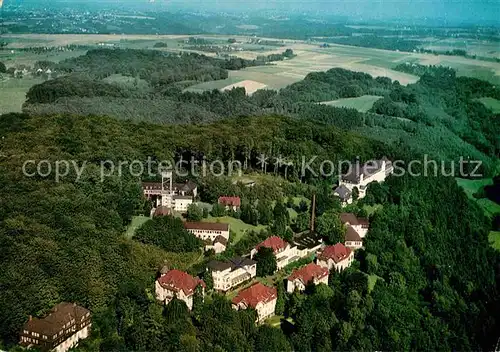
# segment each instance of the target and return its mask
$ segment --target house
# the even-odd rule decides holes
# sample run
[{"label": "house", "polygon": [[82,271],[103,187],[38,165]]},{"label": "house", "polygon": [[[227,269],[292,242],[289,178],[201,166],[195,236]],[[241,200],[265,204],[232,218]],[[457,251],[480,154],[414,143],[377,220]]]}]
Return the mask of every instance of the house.
[{"label": "house", "polygon": [[215,239],[205,246],[205,251],[207,251],[213,249],[216,254],[222,253],[226,250],[228,241],[224,236],[218,235]]},{"label": "house", "polygon": [[156,281],[155,286],[156,298],[160,301],[164,302],[167,304],[175,297],[185,302],[189,310],[191,310],[193,305],[193,297],[197,286],[201,284],[203,295],[204,295],[205,284],[203,280],[194,277],[180,270],[174,269],[162,274]]},{"label": "house", "polygon": [[259,282],[239,292],[237,296],[232,301],[233,308],[238,310],[242,309],[246,309],[249,307],[254,308],[257,312],[258,316],[256,322],[261,322],[274,315],[277,299],[277,288],[266,286]]},{"label": "house", "polygon": [[208,270],[211,270],[214,285],[214,289],[225,292],[238,285],[256,276],[256,272],[257,262],[247,258],[239,257],[235,257],[225,262],[217,261],[212,261],[208,263]]},{"label": "house", "polygon": [[185,229],[190,232],[197,237],[203,240],[207,240],[213,242],[218,236],[222,236],[227,240],[229,240],[229,232],[230,228],[229,224],[222,223],[206,222],[185,222],[184,225]]},{"label": "house", "polygon": [[197,186],[194,182],[190,180],[187,180],[183,183],[173,183],[173,190],[174,194],[180,195],[183,196],[191,196],[194,198],[198,197],[197,196]]},{"label": "house", "polygon": [[235,211],[239,209],[241,205],[241,201],[240,197],[232,196],[222,196],[218,198],[218,203],[226,207],[226,210],[233,209],[231,210]]},{"label": "house", "polygon": [[52,350],[58,352],[64,352],[77,345],[79,341],[88,337],[91,329],[91,315],[90,311],[73,303],[60,303],[52,308],[48,315],[41,319],[33,318],[30,316],[28,321],[24,325],[23,329],[20,335],[20,345],[27,348],[35,347],[43,351],[47,351]]},{"label": "house", "polygon": [[[352,192],[354,188],[357,188],[359,192],[358,198],[364,198],[366,194],[366,189],[369,183],[374,182],[383,182],[393,171],[393,166],[391,161],[384,157],[380,160],[373,160],[369,161],[360,167],[360,164],[351,165],[350,170],[345,174],[340,175],[339,180],[340,178],[339,187],[344,186]],[[351,202],[352,200],[352,193],[351,195]],[[343,192],[345,191],[339,190]]]},{"label": "house", "polygon": [[251,259],[256,254],[261,247],[271,248],[276,258],[277,264],[277,269],[280,270],[289,264],[299,259],[306,254],[306,251],[299,251],[298,246],[292,246],[281,238],[277,236],[272,236],[257,245],[251,252]]},{"label": "house", "polygon": [[172,197],[173,201],[173,210],[180,212],[187,212],[188,208],[189,205],[193,203],[193,196],[176,195]]},{"label": "house", "polygon": [[365,218],[358,218],[355,214],[351,213],[341,213],[340,216],[341,223],[346,226],[351,226],[358,233],[361,238],[365,237],[368,231],[369,227],[369,220]]},{"label": "house", "polygon": [[352,250],[341,243],[337,243],[336,245],[326,246],[322,251],[318,253],[317,258],[317,264],[322,267],[330,270],[334,269],[339,272],[345,269],[351,265],[354,259],[354,254],[353,250]]},{"label": "house", "polygon": [[340,198],[341,204],[343,206],[345,206],[349,204],[352,204],[353,201],[352,196],[352,191],[348,188],[347,188],[345,184],[341,184],[341,185],[337,187],[334,191],[334,195]]},{"label": "house", "polygon": [[287,292],[292,293],[296,288],[300,291],[304,291],[306,287],[309,283],[313,283],[315,285],[322,283],[328,285],[328,280],[329,272],[328,268],[312,263],[310,263],[305,266],[299,269],[294,270],[292,274],[288,277],[286,286]]},{"label": "house", "polygon": [[345,246],[350,248],[353,249],[358,249],[362,247],[363,245],[363,241],[361,237],[358,233],[352,226],[348,225],[347,228],[345,236]]}]

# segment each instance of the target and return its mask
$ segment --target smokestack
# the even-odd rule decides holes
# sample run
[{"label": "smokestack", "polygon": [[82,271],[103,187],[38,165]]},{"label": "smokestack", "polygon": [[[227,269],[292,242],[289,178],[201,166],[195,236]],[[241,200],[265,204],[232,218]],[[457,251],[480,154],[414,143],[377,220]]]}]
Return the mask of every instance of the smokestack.
[{"label": "smokestack", "polygon": [[29,321],[32,321],[32,315],[29,315]]},{"label": "smokestack", "polygon": [[312,234],[314,232],[315,224],[315,203],[316,199],[315,197],[315,193],[313,193],[312,200],[312,204],[311,208],[312,210],[311,219],[311,223],[310,230]]}]

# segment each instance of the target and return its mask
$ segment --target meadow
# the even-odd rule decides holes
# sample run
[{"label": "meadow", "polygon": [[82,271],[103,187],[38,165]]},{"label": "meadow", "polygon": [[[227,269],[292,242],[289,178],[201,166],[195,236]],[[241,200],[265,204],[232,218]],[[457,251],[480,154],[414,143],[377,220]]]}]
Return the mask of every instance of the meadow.
[{"label": "meadow", "polygon": [[491,217],[496,214],[500,213],[500,205],[486,198],[481,198],[479,199],[472,196],[476,193],[484,186],[493,184],[492,179],[469,180],[457,178],[457,182],[460,187],[462,187],[469,198],[476,201],[478,205],[482,208],[486,215]]},{"label": "meadow", "polygon": [[371,109],[374,103],[382,97],[380,96],[365,95],[360,97],[354,98],[347,98],[326,102],[322,102],[321,104],[337,107],[351,108],[357,110],[361,112],[366,112]]},{"label": "meadow", "polygon": [[0,114],[12,112],[21,112],[22,106],[26,99],[26,94],[30,87],[36,84],[43,82],[43,80],[38,78],[8,78],[4,80],[0,80],[0,90],[1,94],[0,105]]},{"label": "meadow", "polygon": [[241,240],[247,231],[258,231],[262,230],[267,227],[263,225],[258,225],[256,226],[244,223],[242,220],[234,218],[229,216],[219,217],[214,217],[210,216],[202,221],[207,222],[218,222],[228,224],[230,225],[230,231],[234,232],[235,236],[232,243],[234,244]]},{"label": "meadow", "polygon": [[479,101],[483,103],[486,107],[490,109],[495,113],[500,113],[500,101],[496,99],[489,97],[483,97],[485,98],[480,98]]}]

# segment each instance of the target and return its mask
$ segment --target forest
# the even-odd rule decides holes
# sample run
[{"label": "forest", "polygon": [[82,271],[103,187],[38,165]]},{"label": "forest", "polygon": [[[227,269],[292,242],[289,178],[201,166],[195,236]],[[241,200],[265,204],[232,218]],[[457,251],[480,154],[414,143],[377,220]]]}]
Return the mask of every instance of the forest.
[{"label": "forest", "polygon": [[[356,254],[357,264],[340,274],[332,273],[328,284],[307,288],[306,294],[285,294],[282,283],[278,283],[279,300],[278,313],[287,318],[277,327],[254,325],[255,316],[253,310],[235,312],[226,298],[214,293],[203,302],[198,296],[190,313],[180,300],[163,307],[150,296],[156,272],[173,254],[163,250],[173,244],[168,233],[188,239],[178,220],[168,217],[147,223],[135,239],[125,238],[124,231],[132,215],[142,214],[146,209],[138,179],[127,174],[110,176],[100,183],[99,165],[102,160],[146,160],[147,156],[163,159],[205,155],[210,160],[235,158],[247,162],[248,167],[259,170],[255,157],[263,152],[292,160],[300,155],[353,160],[359,155],[362,160],[381,157],[404,158],[404,151],[318,121],[276,116],[239,117],[206,124],[161,126],[142,122],[122,121],[107,117],[59,115],[43,116],[8,114],[0,118],[2,157],[0,161],[2,187],[0,191],[0,260],[3,264],[0,276],[0,339],[2,348],[9,349],[17,343],[19,331],[29,315],[41,316],[56,303],[62,301],[77,302],[93,310],[93,335],[78,346],[80,351],[148,351],[152,350],[183,351],[400,350],[491,350],[496,343],[499,326],[499,254],[489,246],[487,235],[490,226],[481,209],[468,199],[452,177],[391,177],[385,184],[369,186],[366,204],[378,204],[380,208],[370,219],[371,229],[364,249]],[[339,205],[330,195],[331,181],[306,176],[300,184],[298,174],[293,168],[288,174],[291,188],[257,188],[240,194],[246,198],[276,200],[285,195],[318,193],[318,217],[339,212]],[[73,171],[59,182],[50,177],[26,177],[20,172],[25,159],[48,160],[67,159],[89,163],[77,183]],[[170,264],[193,273],[199,272],[187,259],[199,256],[195,249],[201,245],[195,241],[185,241],[178,251],[189,251]],[[212,203],[221,190],[237,187],[233,184],[199,179],[201,198]],[[262,234],[253,234],[234,251],[245,251],[261,239]],[[282,217],[283,211],[275,209],[268,215],[273,222]],[[171,228],[161,237],[151,235]],[[368,284],[369,278],[377,279],[373,287]],[[268,165],[278,173],[279,165]]]}]

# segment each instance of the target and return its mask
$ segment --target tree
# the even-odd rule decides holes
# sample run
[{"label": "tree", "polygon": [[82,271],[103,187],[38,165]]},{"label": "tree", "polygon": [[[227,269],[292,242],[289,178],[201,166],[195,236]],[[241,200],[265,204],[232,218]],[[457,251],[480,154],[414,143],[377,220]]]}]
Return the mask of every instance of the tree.
[{"label": "tree", "polygon": [[353,201],[357,201],[359,197],[359,189],[356,187],[355,186],[352,190],[352,197]]},{"label": "tree", "polygon": [[302,232],[308,229],[310,225],[310,214],[306,212],[304,213],[300,213],[298,214],[294,224],[294,230],[297,232]]},{"label": "tree", "polygon": [[277,287],[277,300],[275,310],[275,314],[278,315],[283,315],[285,311],[285,290],[284,283],[282,280],[278,282]]},{"label": "tree", "polygon": [[224,206],[218,203],[215,203],[212,208],[211,215],[214,217],[222,217],[226,215],[226,210]]},{"label": "tree", "polygon": [[343,243],[344,241],[345,229],[341,222],[338,214],[332,211],[329,211],[317,218],[316,226],[316,230],[321,237],[330,244],[334,244],[339,242]]},{"label": "tree", "polygon": [[277,269],[277,265],[276,258],[272,249],[267,247],[262,246],[255,255],[254,259],[257,263],[257,276],[263,277],[274,274]]},{"label": "tree", "polygon": [[273,218],[273,210],[270,202],[266,199],[259,199],[257,206],[257,210],[259,218],[259,223],[265,225],[267,225],[271,223]]},{"label": "tree", "polygon": [[194,316],[198,319],[200,318],[203,307],[204,298],[203,293],[203,288],[200,284],[196,286],[195,291],[193,295],[193,304],[192,309]]},{"label": "tree", "polygon": [[209,214],[209,212],[208,208],[204,207],[203,208],[203,218],[206,218],[204,219],[208,218]]},{"label": "tree", "polygon": [[209,291],[213,290],[214,284],[213,282],[213,278],[212,274],[210,270],[206,270],[204,273],[203,277],[203,281],[205,282],[206,287],[206,291],[209,292]]},{"label": "tree", "polygon": [[258,224],[258,221],[259,215],[256,209],[252,204],[248,203],[244,203],[241,207],[241,214],[240,219],[247,224],[256,225]]},{"label": "tree", "polygon": [[2,62],[0,62],[0,73],[6,73],[7,71],[7,69],[4,63]]},{"label": "tree", "polygon": [[281,329],[272,327],[267,325],[261,325],[258,329],[256,334],[254,346],[254,351],[278,351],[283,352],[292,351],[290,344],[283,333]]},{"label": "tree", "polygon": [[187,215],[186,217],[188,221],[201,221],[203,217],[203,209],[197,205],[193,203],[189,205],[187,209]]}]

